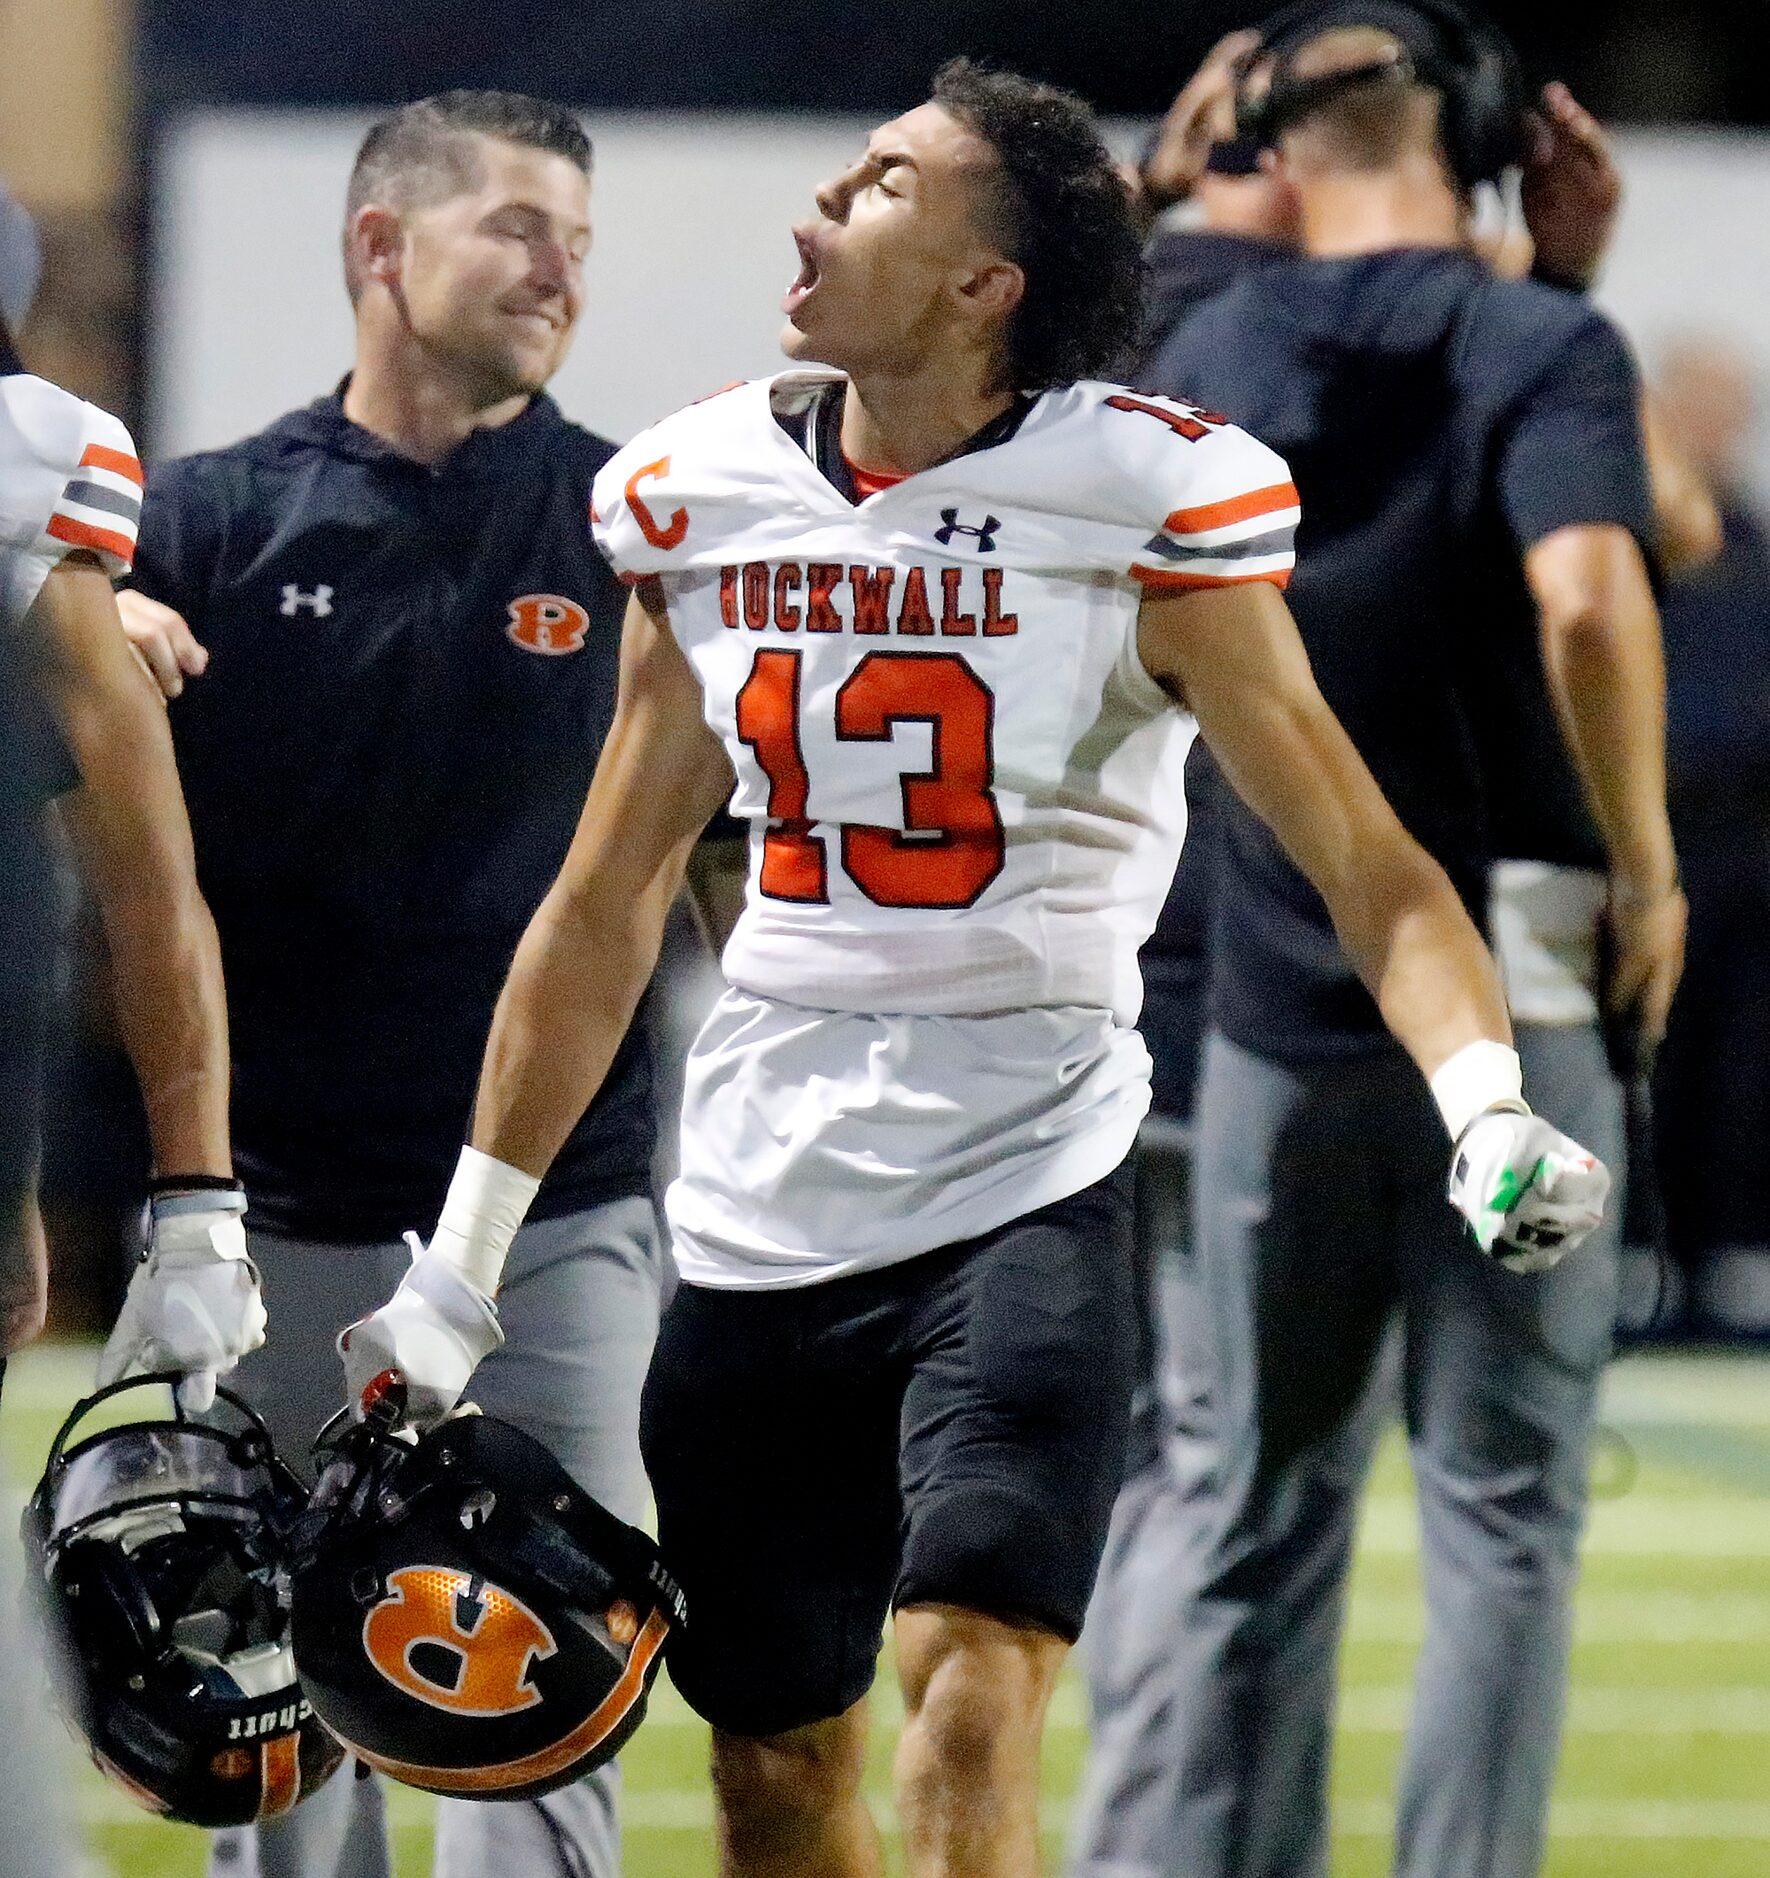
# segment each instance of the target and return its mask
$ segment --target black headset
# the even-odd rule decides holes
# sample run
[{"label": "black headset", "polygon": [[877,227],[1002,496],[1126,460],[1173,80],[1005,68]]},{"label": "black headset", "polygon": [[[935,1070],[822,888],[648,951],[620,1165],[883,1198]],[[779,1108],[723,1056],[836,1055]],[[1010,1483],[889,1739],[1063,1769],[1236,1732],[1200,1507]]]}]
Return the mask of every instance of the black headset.
[{"label": "black headset", "polygon": [[[1250,97],[1243,83],[1236,104],[1237,133],[1265,148],[1288,126],[1350,88],[1380,82],[1425,84],[1442,95],[1441,138],[1453,172],[1465,190],[1494,181],[1523,161],[1526,148],[1526,94],[1520,60],[1510,41],[1487,16],[1451,0],[1300,0],[1262,23],[1260,46],[1244,61],[1243,78],[1255,63],[1273,60],[1271,83],[1262,95]],[[1288,60],[1302,44],[1334,26],[1372,25],[1396,36],[1402,56],[1308,79],[1294,78]]]}]

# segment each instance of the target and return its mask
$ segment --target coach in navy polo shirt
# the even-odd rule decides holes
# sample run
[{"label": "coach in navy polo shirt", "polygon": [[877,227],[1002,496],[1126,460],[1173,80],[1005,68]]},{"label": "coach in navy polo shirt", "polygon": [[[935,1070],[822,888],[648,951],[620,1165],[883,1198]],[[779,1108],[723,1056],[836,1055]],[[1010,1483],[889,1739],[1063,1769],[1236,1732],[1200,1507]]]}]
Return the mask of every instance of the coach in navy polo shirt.
[{"label": "coach in navy polo shirt", "polygon": [[[1210,1031],[1197,1096],[1194,1343],[1210,1350],[1201,1426],[1210,1457],[1128,1541],[1103,1638],[1119,1703],[1097,1753],[1077,1835],[1077,1878],[1322,1878],[1328,1867],[1326,1796],[1340,1618],[1361,1482],[1399,1384],[1420,1494],[1428,1628],[1400,1782],[1394,1871],[1402,1878],[1527,1878],[1538,1869],[1558,1742],[1588,1445],[1615,1303],[1615,1234],[1546,1271],[1512,1272],[1481,1258],[1444,1205],[1442,1124],[1346,961],[1319,897],[1224,791],[1210,954]],[[1319,683],[1398,812],[1482,918],[1495,862],[1531,856],[1556,908],[1528,907],[1552,992],[1586,995],[1585,1017],[1519,1026],[1525,1093],[1605,1154],[1620,1123],[1577,953],[1608,893],[1619,939],[1621,1014],[1648,1033],[1664,1024],[1683,922],[1665,810],[1658,631],[1643,552],[1653,525],[1633,366],[1616,331],[1575,294],[1496,278],[1466,243],[1467,192],[1522,145],[1522,106],[1501,42],[1441,5],[1330,0],[1280,16],[1267,162],[1296,187],[1306,256],[1245,275],[1178,326],[1144,382],[1217,408],[1285,454],[1304,515],[1290,598]],[[1554,693],[1580,773],[1557,735]]]},{"label": "coach in navy polo shirt", "polygon": [[[613,708],[624,594],[592,544],[587,515],[591,479],[614,447],[565,420],[542,391],[573,335],[588,239],[589,144],[571,114],[531,98],[483,92],[447,94],[403,108],[369,133],[349,184],[344,255],[357,326],[356,370],[341,389],[234,446],[156,468],[149,480],[129,630],[165,683],[205,890],[223,938],[235,1067],[233,1126],[270,1321],[267,1345],[238,1372],[294,1461],[339,1401],[334,1338],[388,1295],[407,1263],[401,1232],[432,1228],[467,1123],[490,1015],[518,938],[562,863]],[[594,1495],[628,1521],[645,1510],[636,1407],[656,1328],[664,1266],[648,1190],[654,1128],[649,1069],[638,1027],[554,1168],[521,1235],[499,1299],[505,1343],[477,1372],[475,1399],[545,1441]],[[538,1803],[440,1802],[437,1872],[616,1876],[619,1864],[612,1768]],[[339,1779],[286,1818],[256,1828],[257,1846],[218,1845],[217,1858],[269,1878],[386,1878],[388,1858],[378,1783]]]}]

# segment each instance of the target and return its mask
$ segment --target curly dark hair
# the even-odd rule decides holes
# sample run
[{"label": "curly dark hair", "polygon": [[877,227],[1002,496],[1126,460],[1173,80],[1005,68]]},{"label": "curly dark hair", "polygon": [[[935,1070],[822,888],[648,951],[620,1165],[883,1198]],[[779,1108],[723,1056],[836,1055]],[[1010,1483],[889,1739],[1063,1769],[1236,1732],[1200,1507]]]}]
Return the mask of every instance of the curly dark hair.
[{"label": "curly dark hair", "polygon": [[1127,192],[1086,103],[1069,92],[959,57],[942,67],[935,77],[932,98],[992,147],[1000,166],[994,216],[1005,253],[1024,271],[1027,286],[1008,330],[1010,362],[1016,389],[1030,392],[1060,387],[1111,370],[1135,345],[1142,318],[1141,244]]}]

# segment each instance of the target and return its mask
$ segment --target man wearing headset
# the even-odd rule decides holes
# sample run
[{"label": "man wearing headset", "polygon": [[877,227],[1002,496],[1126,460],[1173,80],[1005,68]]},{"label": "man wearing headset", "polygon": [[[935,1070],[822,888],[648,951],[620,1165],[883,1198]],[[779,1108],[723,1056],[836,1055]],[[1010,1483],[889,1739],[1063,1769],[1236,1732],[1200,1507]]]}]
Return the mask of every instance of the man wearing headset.
[{"label": "man wearing headset", "polygon": [[[1210,1352],[1186,1405],[1191,1451],[1118,1532],[1090,1632],[1098,1740],[1076,1848],[1086,1878],[1315,1878],[1327,1869],[1326,1782],[1339,1623],[1358,1492],[1399,1373],[1422,1507],[1429,1627],[1401,1785],[1395,1870],[1406,1878],[1525,1878],[1537,1869],[1556,1754],[1589,1433],[1614,1305],[1614,1246],[1557,1273],[1479,1269],[1456,1235],[1436,1231],[1426,1132],[1304,884],[1225,803],[1212,941],[1211,1028],[1199,1095],[1195,1269],[1183,1349]],[[1206,401],[1286,451],[1304,500],[1294,605],[1320,681],[1407,821],[1481,913],[1494,863],[1528,855],[1545,864],[1502,894],[1496,923],[1511,941],[1512,993],[1560,1019],[1520,1025],[1520,1051],[1602,1147],[1618,1129],[1593,1017],[1570,1021],[1606,894],[1615,956],[1610,1003],[1618,1032],[1656,1037],[1678,972],[1683,914],[1664,811],[1660,652],[1643,552],[1653,526],[1632,366],[1616,333],[1572,292],[1496,279],[1469,249],[1469,197],[1524,154],[1523,94],[1508,45],[1442,0],[1295,7],[1271,22],[1242,79],[1242,127],[1294,204],[1306,257],[1247,270],[1177,325],[1143,382]]]}]

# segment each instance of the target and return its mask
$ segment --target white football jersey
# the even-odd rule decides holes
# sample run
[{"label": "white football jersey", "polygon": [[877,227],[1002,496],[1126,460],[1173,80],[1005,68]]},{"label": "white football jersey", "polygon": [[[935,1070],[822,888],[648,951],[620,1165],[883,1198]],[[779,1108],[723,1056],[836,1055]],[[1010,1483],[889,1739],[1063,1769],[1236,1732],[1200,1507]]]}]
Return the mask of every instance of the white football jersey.
[{"label": "white football jersey", "polygon": [[13,626],[30,610],[52,566],[76,548],[93,554],[114,578],[126,573],[132,563],[140,516],[142,472],[129,432],[119,420],[47,382],[24,373],[0,377],[0,621]]},{"label": "white football jersey", "polygon": [[[1289,578],[1298,499],[1283,460],[1242,431],[1185,405],[1091,382],[1041,395],[969,452],[853,502],[819,469],[806,439],[843,381],[821,368],[740,385],[671,416],[623,448],[596,477],[592,515],[600,544],[625,579],[654,578],[739,779],[731,808],[752,825],[749,895],[722,962],[733,993],[696,1046],[684,1114],[683,1174],[669,1202],[685,1277],[705,1283],[800,1283],[964,1239],[1103,1176],[1127,1150],[1147,1100],[1148,1057],[1131,1029],[1142,1000],[1137,960],[1170,884],[1185,828],[1181,770],[1194,728],[1140,664],[1135,629],[1144,593]],[[960,1044],[949,1019],[978,1020],[976,1035]]]},{"label": "white football jersey", "polygon": [[753,825],[750,895],[723,962],[731,984],[826,1009],[957,1014],[1070,1004],[1108,1009],[1130,1024],[1141,1005],[1136,958],[1171,881],[1185,824],[1179,773],[1192,728],[1141,667],[1134,639],[1144,591],[1288,578],[1298,501],[1283,460],[1242,431],[1179,404],[1089,382],[1038,397],[1013,434],[851,504],[776,417],[820,393],[836,374],[800,371],[734,388],[668,418],[620,451],[595,479],[597,538],[623,576],[660,576],[673,629],[700,678],[708,721],[724,740],[739,778],[732,810]]}]

